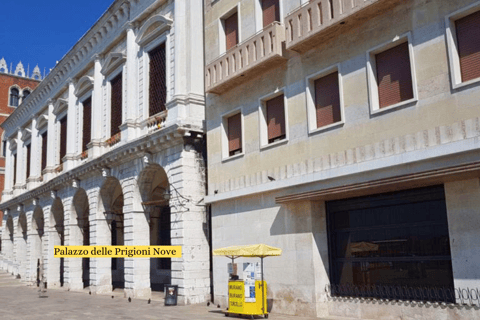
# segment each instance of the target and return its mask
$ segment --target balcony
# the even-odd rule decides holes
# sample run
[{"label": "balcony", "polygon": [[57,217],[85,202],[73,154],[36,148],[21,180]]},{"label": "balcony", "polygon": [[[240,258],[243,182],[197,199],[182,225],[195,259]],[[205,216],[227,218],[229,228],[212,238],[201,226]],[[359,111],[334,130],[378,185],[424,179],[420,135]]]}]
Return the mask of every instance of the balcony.
[{"label": "balcony", "polygon": [[285,40],[285,30],[284,25],[278,22],[274,22],[253,36],[232,48],[206,66],[206,92],[211,93],[220,94],[231,88],[249,80],[276,65],[281,61],[285,61],[283,49],[283,43]]},{"label": "balcony", "polygon": [[314,47],[319,44],[321,40],[334,37],[338,33],[343,32],[344,25],[350,26],[364,22],[373,17],[393,7],[394,4],[402,0],[314,0],[309,2],[290,13],[285,17],[286,31],[286,49],[293,50],[299,52],[304,52]]}]

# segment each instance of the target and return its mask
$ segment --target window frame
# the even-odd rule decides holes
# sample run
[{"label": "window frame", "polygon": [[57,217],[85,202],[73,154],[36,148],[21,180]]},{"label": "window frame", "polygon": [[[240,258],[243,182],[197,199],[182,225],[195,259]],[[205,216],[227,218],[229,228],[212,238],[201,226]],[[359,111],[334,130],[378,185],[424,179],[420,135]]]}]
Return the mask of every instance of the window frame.
[{"label": "window frame", "polygon": [[[414,51],[412,41],[412,32],[407,32],[407,33],[397,36],[391,40],[381,44],[367,51],[366,55],[367,59],[367,65],[366,65],[370,113],[372,115],[381,114],[410,105],[416,104],[418,101],[418,89],[416,77],[416,73]],[[379,107],[379,101],[378,84],[376,64],[376,55],[385,51],[393,48],[406,42],[408,43],[411,72],[413,98],[382,108]]]},{"label": "window frame", "polygon": [[[163,32],[159,37],[144,44],[140,49],[141,53],[141,57],[143,57],[142,65],[143,69],[143,84],[141,89],[143,92],[142,102],[143,104],[143,119],[149,119],[150,117],[149,113],[150,79],[150,57],[149,52],[159,46],[165,44],[166,56],[166,110],[168,110],[167,106],[171,98],[171,85],[169,80],[171,77],[171,65],[170,61],[171,57],[170,48],[170,30],[166,30],[168,31]],[[126,82],[126,77],[121,80]],[[122,104],[126,102],[123,100]]]},{"label": "window frame", "polygon": [[[17,85],[15,84],[11,86],[8,91],[8,106],[13,108],[17,108],[20,104],[20,95],[22,91],[20,87]],[[19,104],[16,106],[12,105],[11,103],[12,89],[14,89],[18,90],[17,103]]]},{"label": "window frame", "polygon": [[[306,96],[307,118],[307,126],[309,135],[330,130],[334,128],[341,127],[345,124],[344,96],[343,91],[343,78],[340,64],[336,64],[319,71],[306,77]],[[320,127],[317,127],[317,122],[315,100],[315,81],[333,73],[338,72],[339,99],[340,97],[340,112],[341,120],[332,124]]]},{"label": "window frame", "polygon": [[106,124],[105,131],[106,129],[105,135],[107,138],[111,137],[111,124],[112,102],[112,97],[111,92],[112,88],[111,81],[117,77],[122,72],[122,107],[121,111],[122,117],[122,125],[125,121],[124,116],[124,111],[126,107],[125,94],[126,76],[125,78],[126,72],[126,63],[122,63],[122,64],[106,75],[105,79],[106,83],[105,87],[106,93]]},{"label": "window frame", "polygon": [[445,33],[447,45],[448,59],[450,70],[451,87],[454,90],[460,89],[480,82],[480,77],[468,81],[462,82],[460,62],[457,42],[456,27],[455,23],[456,21],[480,10],[480,1],[479,1],[449,14],[445,18]]},{"label": "window frame", "polygon": [[[263,21],[263,13],[262,4],[263,0],[255,0],[255,22],[256,32],[258,32],[264,29],[265,29]],[[284,15],[283,1],[285,0],[278,0],[279,2],[279,16],[280,20],[279,22],[283,24],[284,23],[284,19],[285,13]]]},{"label": "window frame", "polygon": [[[89,148],[87,143],[87,150],[82,150],[83,148],[83,134],[84,112],[84,108],[83,103],[90,98],[91,100],[91,110],[93,113],[94,103],[93,88],[91,88],[91,89],[87,91],[81,96],[77,98],[77,105],[81,110],[77,124],[81,130],[81,134],[78,135],[77,140],[79,150],[76,151],[81,155],[84,152],[88,152]],[[93,142],[92,141],[92,128],[90,128],[90,139],[89,143]],[[90,120],[92,125],[92,118],[93,120],[92,114],[90,115],[91,119]]]},{"label": "window frame", "polygon": [[[279,145],[287,144],[289,140],[289,128],[287,99],[286,94],[286,87],[283,87],[259,98],[258,103],[259,125],[259,138],[260,146],[259,144],[260,151],[272,148]],[[277,97],[281,95],[285,96],[284,97],[284,105],[285,127],[285,138],[271,143],[268,142],[268,134],[267,111],[267,101],[268,101]]]},{"label": "window frame", "polygon": [[226,37],[225,20],[237,12],[237,32],[238,42],[236,46],[242,42],[241,22],[241,18],[240,3],[234,6],[221,15],[218,21],[218,32],[219,56],[221,56],[227,52],[226,45]]},{"label": "window frame", "polygon": [[[232,110],[221,115],[222,122],[221,123],[221,131],[222,135],[221,139],[222,143],[222,162],[228,161],[242,157],[245,155],[245,133],[244,112],[243,107],[239,107]],[[230,156],[229,153],[228,127],[228,118],[237,115],[235,114],[240,114],[241,124],[241,137],[242,141],[241,142],[242,150],[240,153]]]}]

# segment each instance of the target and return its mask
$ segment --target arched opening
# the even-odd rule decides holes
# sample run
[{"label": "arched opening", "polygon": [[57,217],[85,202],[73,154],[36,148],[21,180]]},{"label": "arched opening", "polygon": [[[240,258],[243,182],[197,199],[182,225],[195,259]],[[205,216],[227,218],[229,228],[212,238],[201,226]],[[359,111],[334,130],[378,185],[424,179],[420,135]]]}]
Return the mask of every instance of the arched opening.
[{"label": "arched opening", "polygon": [[[124,216],[123,212],[124,198],[122,189],[119,181],[113,177],[109,177],[105,182],[100,191],[100,210],[103,210],[108,222],[111,233],[111,245],[116,246],[124,246]],[[125,289],[125,279],[124,258],[111,258],[111,269],[112,289]]]},{"label": "arched opening", "polygon": [[14,107],[18,107],[19,103],[19,90],[16,88],[11,88],[10,93],[10,106]]},{"label": "arched opening", "polygon": [[[52,237],[49,244],[52,248],[55,246],[64,246],[64,212],[63,205],[60,199],[56,198],[53,203],[51,209],[51,218],[50,220],[52,231],[57,231],[52,233]],[[54,282],[54,286],[57,282],[62,287],[64,284],[64,258],[54,258],[49,260],[49,264],[48,269],[52,271],[50,273],[49,271],[48,282]]]},{"label": "arched opening", "polygon": [[[169,203],[170,196],[168,179],[165,171],[159,165],[150,165],[143,170],[139,177],[139,187],[146,216],[149,222],[150,237],[150,245],[171,245],[171,213]],[[152,291],[163,291],[165,285],[171,283],[171,258],[150,258],[150,286]]]},{"label": "arched opening", "polygon": [[[88,198],[86,193],[84,189],[79,189],[76,193],[73,199],[73,207],[72,224],[75,224],[75,217],[76,217],[76,230],[72,230],[71,238],[76,237],[73,241],[76,245],[90,246],[90,234],[89,211],[89,205]],[[82,275],[81,276],[84,289],[90,286],[90,258],[82,258],[81,271]],[[71,229],[75,228],[73,225]]]},{"label": "arched opening", "polygon": [[32,219],[32,224],[33,234],[30,240],[32,242],[31,246],[32,250],[31,255],[31,270],[36,270],[36,274],[35,279],[36,285],[39,286],[42,276],[39,271],[43,269],[43,262],[42,253],[43,249],[42,241],[44,233],[44,217],[42,209],[40,207],[36,207]]},{"label": "arched opening", "polygon": [[19,273],[20,277],[25,277],[27,269],[26,267],[27,249],[27,224],[26,215],[24,212],[20,212],[18,222],[17,230],[16,241],[18,241],[16,254],[17,256],[17,260],[19,263]]}]

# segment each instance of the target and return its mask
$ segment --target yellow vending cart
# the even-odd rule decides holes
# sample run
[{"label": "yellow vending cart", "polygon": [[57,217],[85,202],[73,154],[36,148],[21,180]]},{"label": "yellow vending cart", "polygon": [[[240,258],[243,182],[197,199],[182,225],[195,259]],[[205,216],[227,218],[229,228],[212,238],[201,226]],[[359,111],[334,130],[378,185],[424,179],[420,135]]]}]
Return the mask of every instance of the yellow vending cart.
[{"label": "yellow vending cart", "polygon": [[[226,317],[231,314],[248,315],[262,315],[268,319],[266,292],[268,286],[264,280],[263,259],[269,256],[280,256],[282,252],[281,249],[262,244],[257,245],[235,246],[217,249],[213,251],[213,255],[218,255],[225,256],[232,259],[232,270],[235,268],[234,259],[241,257],[257,257],[261,259],[260,267],[258,264],[245,263],[243,269],[244,275],[244,279],[238,279],[238,277],[230,277],[228,288],[228,308],[225,312]],[[257,279],[258,272],[261,274],[261,280]],[[236,274],[236,272],[231,273]]]}]

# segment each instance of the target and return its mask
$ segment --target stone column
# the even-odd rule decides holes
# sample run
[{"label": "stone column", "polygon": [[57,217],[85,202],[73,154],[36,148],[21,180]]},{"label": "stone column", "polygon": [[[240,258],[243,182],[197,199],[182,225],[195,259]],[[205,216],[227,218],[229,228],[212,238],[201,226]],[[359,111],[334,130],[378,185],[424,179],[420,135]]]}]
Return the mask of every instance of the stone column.
[{"label": "stone column", "polygon": [[55,144],[56,140],[55,127],[55,116],[53,112],[54,106],[53,100],[48,100],[48,128],[47,151],[47,156],[46,173],[45,178],[47,181],[53,178],[56,165],[55,160],[55,152],[56,148]]},{"label": "stone column", "polygon": [[[149,224],[144,212],[140,204],[141,200],[134,197],[134,189],[138,188],[134,177],[130,177],[122,180],[122,188],[124,191],[124,205],[123,209],[124,217],[124,242],[126,246],[150,245],[150,237]],[[150,279],[150,258],[124,258],[125,274],[125,290],[126,296],[136,298],[148,298],[151,296]]]},{"label": "stone column", "polygon": [[76,112],[77,104],[76,106],[77,99],[74,93],[75,91],[75,84],[73,80],[69,80],[68,85],[68,100],[67,123],[67,146],[65,159],[64,166],[65,166],[64,171],[70,171],[74,166],[74,158],[77,153],[76,145],[77,147],[76,138],[77,137],[76,130],[76,122],[77,124],[76,116]]},{"label": "stone column", "polygon": [[478,178],[472,179],[445,183],[445,192],[451,253],[454,283],[455,288],[480,288],[480,271],[478,267],[480,260],[480,248],[478,245],[478,240],[480,236],[480,182]]},{"label": "stone column", "polygon": [[122,113],[123,117],[122,116],[123,121],[120,127],[121,131],[121,140],[126,141],[134,139],[136,136],[136,127],[135,120],[137,116],[137,94],[138,80],[137,82],[138,65],[137,60],[138,46],[136,42],[136,37],[133,24],[127,24],[127,48],[126,71],[126,83],[124,87],[127,91],[127,96],[126,101],[124,104],[124,109]]},{"label": "stone column", "polygon": [[[111,245],[111,232],[106,218],[103,211],[99,210],[98,207],[99,186],[88,190],[87,195],[89,199],[89,206],[90,245],[93,246]],[[111,292],[112,290],[111,263],[111,259],[105,258],[90,258],[90,280],[92,292],[99,294]]]},{"label": "stone column", "polygon": [[17,161],[15,165],[16,173],[16,186],[20,186],[24,184],[25,181],[24,176],[24,172],[25,172],[23,164],[24,158],[24,146],[22,138],[22,133],[20,129],[17,132]]},{"label": "stone column", "polygon": [[44,219],[45,227],[44,225],[43,248],[43,257],[44,271],[47,279],[48,287],[60,287],[60,259],[54,257],[54,245],[61,245],[61,240],[57,228],[55,228],[55,222],[53,217],[52,206],[53,199],[48,200],[49,203],[43,206],[44,215]]},{"label": "stone column", "polygon": [[35,182],[36,178],[40,177],[41,175],[40,171],[41,161],[40,139],[37,127],[37,115],[32,116],[31,131],[31,148],[30,171],[30,180],[27,176],[27,184],[31,180],[29,187],[29,189],[36,187],[37,183]]},{"label": "stone column", "polygon": [[16,222],[16,232],[15,236],[16,248],[16,259],[18,266],[18,273],[21,277],[22,280],[25,280],[27,272],[27,243],[24,232],[27,230],[23,230],[20,224],[20,215],[25,214],[19,211],[19,216]]},{"label": "stone column", "polygon": [[[10,149],[11,143],[9,139],[7,139],[6,146],[6,157],[5,162],[6,160],[5,169],[5,170],[4,192],[9,192],[12,190],[13,186],[13,181],[12,168],[13,158],[12,153]],[[7,200],[6,196],[5,198],[4,196],[3,200]]]},{"label": "stone column", "polygon": [[102,96],[104,76],[101,72],[101,55],[94,55],[94,87],[92,101],[92,139],[90,143],[94,159],[95,158],[101,155],[102,136],[102,119],[103,109]]},{"label": "stone column", "polygon": [[32,221],[33,219],[34,205],[30,204],[25,207],[26,218],[27,222],[27,235],[26,258],[27,256],[26,263],[26,275],[25,279],[30,285],[34,285],[36,280],[36,271],[37,267],[36,250],[37,239],[36,234],[37,236],[37,230],[34,230]]}]

